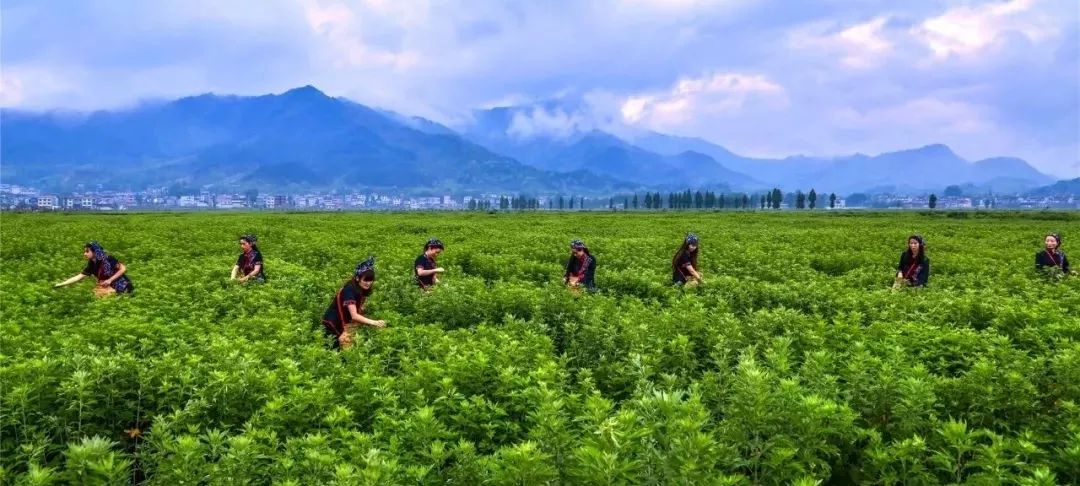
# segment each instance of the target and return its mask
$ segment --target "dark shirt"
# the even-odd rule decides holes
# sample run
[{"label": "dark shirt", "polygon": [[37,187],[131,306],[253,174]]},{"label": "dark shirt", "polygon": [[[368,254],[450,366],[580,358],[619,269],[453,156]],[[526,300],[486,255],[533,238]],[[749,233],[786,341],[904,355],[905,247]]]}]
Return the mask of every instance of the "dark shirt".
[{"label": "dark shirt", "polygon": [[595,288],[594,277],[596,265],[596,258],[587,254],[580,258],[572,255],[571,256],[566,266],[566,272],[563,278],[568,279],[572,276],[577,277],[582,285],[590,289]]},{"label": "dark shirt", "polygon": [[682,283],[686,283],[688,276],[691,275],[686,267],[693,264],[691,256],[689,252],[684,252],[673,265],[673,283],[679,284]]},{"label": "dark shirt", "polygon": [[901,272],[904,278],[908,280],[912,285],[917,287],[926,285],[928,281],[930,270],[930,259],[924,256],[922,262],[916,262],[908,250],[901,253],[900,263],[897,268],[898,272]]},{"label": "dark shirt", "polygon": [[350,323],[352,319],[347,306],[352,303],[356,306],[358,314],[363,315],[366,297],[363,292],[355,281],[350,280],[336,293],[324,315],[322,321],[328,332],[335,336],[339,336],[345,331],[345,324]]},{"label": "dark shirt", "polygon": [[256,265],[260,265],[260,270],[256,275],[252,276],[250,280],[262,282],[266,280],[265,271],[265,266],[263,262],[263,258],[258,250],[251,250],[251,251],[239,254],[236,264],[243,276],[249,275],[254,270]]},{"label": "dark shirt", "polygon": [[[110,255],[107,258],[108,267],[111,267],[110,271],[106,271],[106,265],[102,265],[95,259],[89,260],[86,266],[81,273],[88,276],[94,276],[99,282],[111,278],[119,269],[120,262],[114,257]],[[133,285],[126,273],[112,282],[111,287],[118,293],[133,292]]]},{"label": "dark shirt", "polygon": [[434,259],[430,258],[425,254],[421,254],[416,259],[414,263],[414,275],[415,279],[421,288],[427,288],[433,286],[435,283],[435,274],[430,274],[426,276],[420,276],[417,269],[432,270],[437,268]]},{"label": "dark shirt", "polygon": [[1061,268],[1064,273],[1069,273],[1070,269],[1068,260],[1064,252],[1060,251],[1056,251],[1052,253],[1048,250],[1043,250],[1036,254],[1035,259],[1036,268],[1042,270],[1048,267],[1052,267],[1057,266]]}]

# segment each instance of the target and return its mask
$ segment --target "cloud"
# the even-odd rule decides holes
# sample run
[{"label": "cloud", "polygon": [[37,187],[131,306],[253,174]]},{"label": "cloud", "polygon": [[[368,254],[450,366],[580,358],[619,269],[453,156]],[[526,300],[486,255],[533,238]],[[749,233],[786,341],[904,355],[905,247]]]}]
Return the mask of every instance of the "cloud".
[{"label": "cloud", "polygon": [[1046,13],[1032,12],[1037,0],[1011,0],[1004,2],[997,2],[974,6],[962,6],[948,10],[940,15],[925,20],[912,29],[912,33],[931,50],[935,59],[942,60],[954,56],[967,56],[975,54],[997,43],[1007,34],[1019,34],[1031,41],[1037,43],[1057,34],[1053,23]]},{"label": "cloud", "polygon": [[624,121],[630,124],[644,124],[656,129],[672,129],[705,117],[738,115],[747,104],[756,104],[774,109],[783,108],[787,102],[784,88],[763,75],[734,73],[713,73],[702,77],[679,79],[668,92],[637,94],[627,97],[620,110]]},{"label": "cloud", "polygon": [[526,139],[542,136],[564,138],[579,132],[591,129],[593,125],[586,115],[579,112],[573,113],[558,108],[550,110],[541,107],[537,107],[527,111],[515,113],[507,130],[507,135],[517,138]]},{"label": "cloud", "polygon": [[397,3],[369,0],[361,3],[357,11],[343,2],[325,3],[310,1],[304,7],[306,20],[313,33],[324,40],[327,45],[329,63],[337,67],[384,68],[406,71],[420,62],[421,54],[415,50],[382,48],[365,41],[364,34],[372,25],[384,26],[394,22],[402,29],[421,27],[426,17],[422,8],[402,9]]},{"label": "cloud", "polygon": [[889,18],[885,15],[870,20],[843,28],[838,28],[834,22],[815,23],[792,31],[787,38],[790,48],[802,50],[810,49],[823,51],[829,55],[838,56],[841,64],[846,67],[860,69],[875,67],[881,64],[893,49],[893,44],[886,36],[884,30]]},{"label": "cloud", "polygon": [[25,97],[22,79],[8,75],[9,76],[0,75],[0,106],[15,106],[21,104]]}]

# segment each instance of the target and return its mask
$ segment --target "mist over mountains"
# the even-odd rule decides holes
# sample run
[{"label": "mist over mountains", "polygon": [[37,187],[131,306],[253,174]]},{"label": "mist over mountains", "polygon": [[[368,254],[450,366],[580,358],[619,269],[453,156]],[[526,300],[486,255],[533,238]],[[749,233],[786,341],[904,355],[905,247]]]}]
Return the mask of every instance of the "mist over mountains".
[{"label": "mist over mountains", "polygon": [[1000,192],[1024,191],[1056,182],[1020,158],[1001,157],[969,162],[941,143],[873,156],[758,158],[741,156],[709,141],[649,132],[626,138],[594,128],[568,130],[560,133],[527,133],[514,123],[536,106],[504,107],[475,111],[468,125],[452,128],[424,119],[369,107],[341,98],[330,97],[309,85],[280,94],[258,96],[200,95],[123,110],[80,113],[1,111],[0,177],[6,182],[67,190],[80,184],[119,187],[167,186],[173,184],[241,189],[251,187],[285,190],[375,189],[379,190],[458,192],[464,191],[599,194],[632,191],[694,188],[751,191],[774,187],[844,193],[862,191],[918,192],[965,184]]}]

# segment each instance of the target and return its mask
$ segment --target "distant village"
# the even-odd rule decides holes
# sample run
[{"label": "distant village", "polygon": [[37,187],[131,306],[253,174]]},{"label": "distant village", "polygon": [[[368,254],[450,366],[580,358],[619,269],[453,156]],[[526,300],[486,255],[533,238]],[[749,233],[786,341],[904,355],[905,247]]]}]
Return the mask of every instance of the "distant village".
[{"label": "distant village", "polygon": [[[604,198],[563,195],[543,195],[527,198],[519,195],[495,193],[470,195],[412,196],[379,192],[273,194],[201,191],[197,193],[175,195],[166,188],[157,188],[135,191],[87,190],[61,194],[41,191],[35,188],[9,184],[0,184],[0,211],[100,211],[167,210],[307,210],[318,211],[407,210],[486,210],[491,209],[594,210],[659,209],[673,207],[663,198],[660,204],[646,205],[631,194],[621,194]],[[816,209],[929,209],[933,203],[934,209],[1080,209],[1080,195],[1035,197],[1035,196],[995,194],[975,197],[961,196],[867,194],[852,194],[845,197],[837,196],[831,205],[828,197],[816,202]],[[706,206],[690,204],[683,209],[754,209],[765,206],[764,196],[729,197],[727,206],[722,202]],[[796,204],[793,193],[787,193],[779,208],[810,209],[806,203]]]}]

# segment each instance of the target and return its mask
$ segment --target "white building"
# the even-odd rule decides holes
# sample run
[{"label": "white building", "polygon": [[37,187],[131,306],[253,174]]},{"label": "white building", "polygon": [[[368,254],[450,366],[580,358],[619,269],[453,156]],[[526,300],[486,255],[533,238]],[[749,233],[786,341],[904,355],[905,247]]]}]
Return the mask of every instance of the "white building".
[{"label": "white building", "polygon": [[48,195],[45,195],[36,197],[36,207],[42,209],[56,209],[58,206],[58,199],[56,196]]}]

